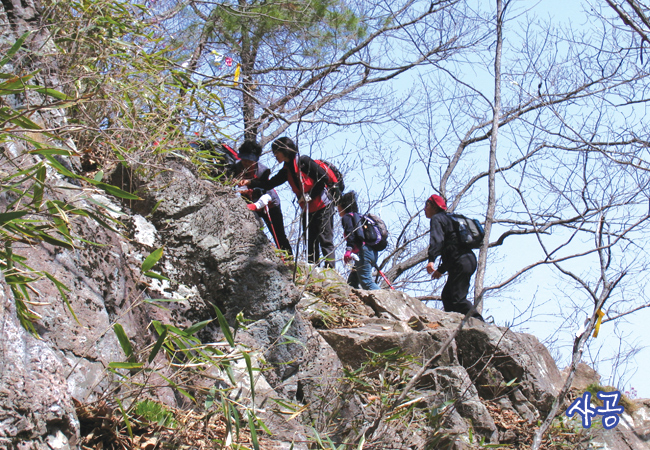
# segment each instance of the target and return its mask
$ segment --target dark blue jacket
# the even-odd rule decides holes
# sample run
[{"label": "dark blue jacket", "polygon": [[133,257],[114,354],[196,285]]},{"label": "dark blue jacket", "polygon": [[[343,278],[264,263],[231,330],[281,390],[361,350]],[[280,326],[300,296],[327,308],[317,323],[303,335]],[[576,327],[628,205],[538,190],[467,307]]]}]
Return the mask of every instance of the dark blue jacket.
[{"label": "dark blue jacket", "polygon": [[365,243],[364,241],[363,222],[361,214],[355,213],[346,213],[341,219],[342,224],[347,247],[360,249]]}]

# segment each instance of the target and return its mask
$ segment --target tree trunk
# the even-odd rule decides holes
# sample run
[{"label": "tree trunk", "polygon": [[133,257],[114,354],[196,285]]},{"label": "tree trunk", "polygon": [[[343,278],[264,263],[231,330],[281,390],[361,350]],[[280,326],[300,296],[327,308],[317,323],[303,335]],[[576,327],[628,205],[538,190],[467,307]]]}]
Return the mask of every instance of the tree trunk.
[{"label": "tree trunk", "polygon": [[488,202],[485,223],[485,237],[479,253],[477,274],[475,280],[475,286],[474,303],[480,314],[483,309],[482,303],[484,292],[484,282],[489,240],[492,225],[494,221],[496,201],[496,188],[495,184],[497,143],[500,113],[501,109],[501,62],[503,39],[503,20],[505,9],[503,4],[503,0],[497,0],[496,30],[497,34],[494,69],[495,69],[495,86],[492,127],[490,139],[489,165],[488,176]]}]

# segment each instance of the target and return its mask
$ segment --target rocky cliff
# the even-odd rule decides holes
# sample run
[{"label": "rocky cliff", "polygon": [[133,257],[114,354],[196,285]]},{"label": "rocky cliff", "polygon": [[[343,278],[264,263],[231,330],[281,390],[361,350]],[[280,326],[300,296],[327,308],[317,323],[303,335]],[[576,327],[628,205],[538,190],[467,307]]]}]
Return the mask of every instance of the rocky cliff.
[{"label": "rocky cliff", "polygon": [[[139,179],[124,167],[112,174],[112,183],[135,192],[143,199],[128,204],[58,178],[52,195],[79,205],[97,201],[125,226],[115,232],[86,219],[75,222],[75,232],[91,241],[70,250],[44,245],[20,249],[36,270],[49,272],[70,289],[67,296],[76,318],[70,312],[56,287],[47,279],[35,281],[38,339],[24,330],[17,319],[11,289],[2,281],[0,344],[0,447],[24,449],[104,448],[112,442],[135,448],[138,436],[105,435],[101,444],[95,439],[108,417],[135,417],[134,405],[146,397],[173,410],[198,415],[207,435],[211,417],[239,417],[238,426],[258,429],[248,442],[259,441],[260,448],[333,448],[345,442],[366,449],[470,448],[496,442],[510,448],[528,448],[537,421],[544,418],[564,379],[547,350],[535,337],[488,324],[471,322],[460,328],[461,316],[429,308],[399,291],[366,291],[350,289],[336,273],[286,261],[274,250],[251,212],[232,189],[203,180],[182,160],[168,160],[165,169],[155,177]],[[622,449],[650,449],[650,416],[647,402],[631,402],[617,427],[608,431],[598,426],[583,431],[578,420],[560,419],[544,445]],[[184,443],[178,435],[159,433],[155,445],[202,449],[201,436]],[[142,262],[157,249],[164,249],[153,270],[165,278],[143,275]],[[188,362],[208,349],[212,364],[195,371]],[[398,406],[394,401],[418,372],[418,382]],[[114,325],[123,329],[133,353],[127,354]],[[164,351],[152,351],[174,333],[185,338],[165,343]],[[422,372],[422,365],[438,352],[440,356]],[[246,420],[244,411],[254,413],[262,422]]]}]

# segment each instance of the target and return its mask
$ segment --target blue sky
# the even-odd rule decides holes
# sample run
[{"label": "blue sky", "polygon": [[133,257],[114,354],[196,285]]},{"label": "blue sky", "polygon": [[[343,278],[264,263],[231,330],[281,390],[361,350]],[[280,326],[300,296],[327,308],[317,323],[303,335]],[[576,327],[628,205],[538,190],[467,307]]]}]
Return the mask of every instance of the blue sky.
[{"label": "blue sky", "polygon": [[[487,298],[485,305],[485,316],[493,316],[497,325],[515,324],[515,330],[533,334],[543,341],[550,341],[559,338],[563,344],[551,346],[555,348],[554,355],[559,361],[560,370],[567,361],[572,342],[571,338],[585,317],[573,317],[573,323],[563,323],[556,313],[558,309],[567,307],[573,300],[557,289],[564,282],[550,270],[541,269],[504,295]],[[592,355],[584,355],[587,362],[592,356],[598,363],[603,384],[611,384],[611,363],[606,360],[617,353],[621,342],[635,342],[644,347],[650,347],[650,333],[644,325],[650,321],[650,310],[646,309],[637,312],[618,323],[616,327],[611,323],[603,325],[599,336],[591,343]],[[515,28],[518,20],[529,14],[548,20],[555,24],[570,25],[575,28],[589,25],[589,17],[581,11],[588,6],[586,2],[576,1],[545,0],[540,2],[520,1],[512,3],[509,17],[513,20],[508,24]],[[331,136],[310,149],[312,156],[321,157],[343,165],[350,162],[343,157],[346,152],[354,153],[359,139],[357,131],[334,131]],[[634,387],[640,397],[650,398],[650,383],[646,382],[645,375],[650,369],[650,349],[645,349],[632,358],[628,366],[618,370],[625,371],[625,388]],[[362,200],[373,197],[373,189],[379,189],[384,174],[374,172],[371,167],[363,167],[363,157],[346,174],[346,185],[360,194]],[[502,259],[495,262],[489,269],[507,273],[535,258],[534,254],[520,250],[533,247],[514,239],[499,252]],[[424,199],[432,192],[426,173],[415,167],[405,190],[414,202],[411,212],[418,208],[417,199]],[[287,225],[295,216],[295,206],[291,207],[294,198],[287,186],[277,189],[283,200],[283,209]],[[405,214],[382,204],[377,212],[390,224],[398,222],[392,214]],[[403,164],[400,158],[406,151],[396,146],[394,156],[395,165]],[[493,87],[488,83],[484,86],[477,84],[484,95],[491,98]],[[527,309],[534,297],[535,307],[529,318]],[[261,159],[271,167],[275,162],[267,155]],[[470,212],[460,211],[480,217],[481,212],[480,208]],[[430,286],[442,287],[443,281],[432,282]],[[474,67],[471,72],[478,75],[482,69]],[[499,145],[507,145],[507,139],[502,138]],[[506,33],[506,39],[513,39],[513,33]],[[301,147],[304,152],[307,144],[303,139]],[[403,78],[398,89],[405,89]],[[441,308],[440,304],[435,302],[430,306]],[[427,245],[425,237],[420,245]],[[341,263],[338,271],[344,272]],[[435,181],[437,174],[431,174]],[[338,227],[338,217],[334,222]],[[292,227],[297,232],[297,224]]]}]

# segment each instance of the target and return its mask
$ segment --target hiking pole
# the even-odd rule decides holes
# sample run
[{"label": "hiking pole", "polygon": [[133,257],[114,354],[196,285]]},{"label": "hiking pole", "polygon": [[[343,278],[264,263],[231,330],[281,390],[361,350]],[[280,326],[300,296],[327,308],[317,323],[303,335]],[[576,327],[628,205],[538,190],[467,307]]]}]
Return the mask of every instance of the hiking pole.
[{"label": "hiking pole", "polygon": [[296,280],[298,265],[298,261],[300,253],[299,252],[301,237],[299,236],[296,242],[296,247],[294,256],[293,281],[295,285]]},{"label": "hiking pole", "polygon": [[392,290],[395,290],[394,286],[393,286],[389,280],[385,275],[379,268],[375,262],[373,265],[374,269],[375,268],[385,281]]},{"label": "hiking pole", "polygon": [[309,234],[309,204],[306,197],[309,197],[305,194],[303,194],[303,200],[305,204],[305,210],[304,208],[305,216],[305,230],[304,234],[305,246],[306,255],[305,258],[308,264],[309,262]]},{"label": "hiking pole", "polygon": [[266,205],[265,208],[265,212],[271,226],[271,230],[273,234],[274,240],[275,238],[276,248],[281,249],[280,245],[270,214],[268,205]]}]

